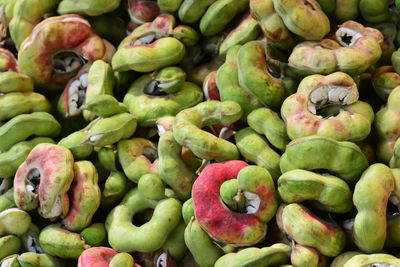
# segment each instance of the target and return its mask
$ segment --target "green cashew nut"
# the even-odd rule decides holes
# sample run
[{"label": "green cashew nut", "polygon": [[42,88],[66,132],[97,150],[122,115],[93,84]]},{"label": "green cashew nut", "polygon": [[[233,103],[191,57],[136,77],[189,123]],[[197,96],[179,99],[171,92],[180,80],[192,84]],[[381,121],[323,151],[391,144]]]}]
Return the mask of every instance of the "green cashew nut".
[{"label": "green cashew nut", "polygon": [[270,143],[275,147],[282,151],[286,150],[286,146],[290,141],[290,140],[287,134],[286,125],[279,116],[279,115],[270,109],[266,108],[260,108],[251,112],[247,117],[247,121],[250,127],[255,131],[260,134],[264,134]]},{"label": "green cashew nut", "polygon": [[225,266],[238,267],[250,266],[255,267],[262,267],[275,266],[287,263],[289,259],[291,248],[287,245],[282,243],[278,243],[269,247],[257,248],[253,247],[244,249],[236,253],[230,253],[223,256],[219,258],[215,264],[215,267],[221,267]]},{"label": "green cashew nut", "polygon": [[228,180],[223,183],[220,188],[220,195],[223,202],[225,204],[229,207],[229,209],[236,211],[242,211],[246,209],[246,199],[241,197],[240,196],[239,185],[237,179],[231,179],[233,180]]},{"label": "green cashew nut", "polygon": [[159,88],[160,92],[173,93],[174,93],[180,90],[184,84],[186,76],[186,73],[181,68],[177,67],[166,67],[159,70],[157,71],[152,74],[153,83],[156,83]]},{"label": "green cashew nut", "polygon": [[8,150],[0,154],[0,177],[8,178],[13,177],[16,172],[18,168],[26,159],[29,153],[37,144],[44,143],[49,143],[54,144],[54,141],[52,139],[44,137],[38,137],[32,139],[28,141],[23,141],[19,142],[14,145]]},{"label": "green cashew nut", "polygon": [[199,20],[203,15],[206,11],[208,7],[209,6],[217,0],[184,0],[178,11],[179,18],[182,22],[187,23],[193,23]]},{"label": "green cashew nut", "polygon": [[265,168],[271,175],[274,180],[277,180],[281,173],[279,165],[280,163],[280,155],[274,151],[262,137],[250,128],[244,128],[235,134],[235,138],[236,144],[242,156],[247,160],[256,164],[261,167]]},{"label": "green cashew nut", "polygon": [[171,187],[180,199],[184,200],[188,199],[191,195],[191,191],[193,183],[198,176],[188,168],[183,160],[181,155],[182,147],[175,140],[172,132],[168,131],[163,134],[159,139],[158,148],[159,159],[158,164],[158,170],[159,176],[165,183]]},{"label": "green cashew nut", "polygon": [[83,251],[89,247],[85,242],[79,234],[71,232],[62,228],[59,225],[53,224],[45,227],[40,233],[39,238],[40,247],[49,255],[64,258],[78,259],[80,255]]},{"label": "green cashew nut", "polygon": [[[184,82],[182,87],[177,91],[173,93],[168,93],[164,92],[165,88],[168,84],[157,79],[157,75],[154,73],[141,76],[131,85],[123,101],[129,109],[129,112],[136,116],[138,119],[139,126],[148,127],[155,126],[156,120],[165,116],[175,116],[179,111],[193,106],[201,102],[203,98],[202,90],[192,82]],[[175,81],[179,87],[181,77],[175,77],[179,79]],[[166,69],[162,69],[161,72]]]},{"label": "green cashew nut", "polygon": [[387,223],[387,231],[384,248],[394,248],[399,246],[400,244],[399,234],[400,230],[400,217],[397,215],[391,215],[393,216],[388,216]]},{"label": "green cashew nut", "polygon": [[[373,108],[364,102],[358,101],[358,91],[355,83],[349,75],[341,72],[337,72],[326,76],[318,75],[310,75],[303,79],[299,85],[297,93],[290,96],[286,99],[282,105],[281,110],[282,117],[286,123],[288,136],[292,139],[312,135],[318,135],[330,137],[342,141],[361,141],[367,137],[371,129],[371,125],[374,118]],[[321,118],[318,112],[325,110],[328,115]],[[331,112],[325,107],[334,105],[335,109]],[[338,114],[336,116],[330,114]]]},{"label": "green cashew nut", "polygon": [[231,143],[202,130],[201,128],[219,123],[228,124],[235,122],[242,116],[242,109],[237,103],[230,101],[219,102],[217,101],[207,101],[199,104],[192,108],[185,109],[177,114],[173,126],[173,134],[176,141],[181,145],[190,149],[197,156],[203,159],[211,160],[212,159],[221,160],[236,159],[240,156],[237,147]]},{"label": "green cashew nut", "polygon": [[83,159],[89,157],[93,151],[93,146],[89,144],[85,143],[88,138],[88,134],[82,131],[77,131],[73,133],[72,133],[66,137],[65,137],[58,142],[58,145],[68,148],[70,150],[74,157],[74,159]]},{"label": "green cashew nut", "polygon": [[399,138],[394,145],[393,154],[393,155],[390,160],[389,165],[392,168],[400,168],[400,138]]},{"label": "green cashew nut", "polygon": [[4,194],[5,192],[11,188],[13,183],[13,179],[0,178],[0,196]]},{"label": "green cashew nut", "polygon": [[142,138],[135,138],[128,140],[121,140],[118,144],[117,148],[118,158],[124,172],[128,179],[136,183],[138,183],[141,177],[146,174],[157,174],[158,156],[157,150],[157,146],[152,142],[146,139]]},{"label": "green cashew nut", "polygon": [[110,147],[102,147],[97,153],[98,159],[103,167],[108,170],[111,171],[117,171],[117,162],[116,147],[114,146]]},{"label": "green cashew nut", "polygon": [[363,251],[369,253],[373,253],[381,251],[384,245],[387,232],[386,209],[390,194],[394,194],[398,198],[400,197],[399,192],[395,192],[395,179],[391,169],[383,164],[378,163],[372,165],[367,169],[366,169],[357,183],[354,190],[353,201],[358,212],[355,218],[353,232],[353,239],[357,246]]},{"label": "green cashew nut", "polygon": [[154,200],[159,200],[165,197],[165,187],[163,181],[156,175],[149,173],[150,174],[146,174],[141,177],[138,183],[138,189],[143,196],[149,199]]},{"label": "green cashew nut", "polygon": [[362,267],[373,266],[396,266],[400,265],[400,259],[388,254],[382,254],[384,253],[380,254],[360,255],[356,255],[347,261],[343,266],[344,267],[349,267],[358,266]]},{"label": "green cashew nut", "polygon": [[93,247],[104,246],[106,243],[107,238],[107,234],[104,223],[96,223],[87,227],[80,232],[80,234],[87,244]]},{"label": "green cashew nut", "polygon": [[[361,174],[368,166],[368,161],[358,146],[350,142],[341,142],[327,137],[313,136],[308,136],[310,137],[301,138],[294,140],[288,144],[285,153],[281,156],[280,166],[282,173],[295,169],[314,170],[324,169],[351,184],[353,184],[357,182]],[[320,156],[324,154],[324,158]]]},{"label": "green cashew nut", "polygon": [[225,57],[225,56],[230,48],[237,45],[242,45],[250,41],[255,40],[259,36],[260,32],[260,27],[255,19],[254,20],[250,14],[244,18],[236,28],[232,30],[229,34],[224,40],[219,47],[219,52],[220,56]]},{"label": "green cashew nut", "polygon": [[396,47],[395,41],[397,44],[397,27],[395,23],[389,22],[385,22],[387,23],[382,23],[374,25],[375,28],[379,30],[382,34],[384,38],[384,42],[382,46],[382,55],[379,61],[378,65],[392,65],[392,58],[393,54],[396,50],[397,46]]},{"label": "green cashew nut", "polygon": [[237,58],[237,55],[241,46],[237,45],[228,50],[225,63],[218,69],[216,76],[216,84],[218,88],[220,95],[221,101],[233,101],[239,104],[243,111],[242,117],[241,119],[245,121],[247,120],[247,116],[251,111],[255,109],[263,106],[262,102],[254,95],[240,86],[239,82]]},{"label": "green cashew nut", "polygon": [[217,260],[224,254],[222,250],[210,237],[201,227],[193,216],[190,221],[186,227],[184,237],[186,246],[187,246],[194,258],[197,264],[198,264],[202,267],[213,267]]},{"label": "green cashew nut", "polygon": [[98,95],[93,98],[90,102],[85,105],[85,108],[83,113],[85,117],[85,111],[89,111],[90,115],[88,118],[94,115],[98,117],[100,117],[104,118],[112,116],[116,114],[124,113],[128,113],[128,109],[124,104],[117,101],[113,96],[109,95]]},{"label": "green cashew nut", "polygon": [[9,235],[9,234],[16,235],[21,235],[28,231],[29,228],[32,220],[29,214],[26,212],[17,208],[11,208],[0,212],[0,236]]},{"label": "green cashew nut", "polygon": [[[115,83],[114,72],[109,64],[102,60],[96,60],[90,67],[87,76],[87,86],[83,101],[85,104],[86,109],[96,96],[105,95],[113,95],[113,88]],[[84,110],[83,115],[86,120],[90,120],[94,117],[92,113],[88,110]]]},{"label": "green cashew nut", "polygon": [[251,41],[242,46],[239,51],[237,57],[237,61],[240,85],[247,91],[255,96],[265,105],[275,109],[279,108],[291,86],[292,86],[292,79],[284,77],[281,72],[270,71],[270,64],[267,60],[266,56],[267,52],[266,47],[266,43],[262,41]]},{"label": "green cashew nut", "polygon": [[117,50],[112,59],[112,66],[115,71],[121,71],[134,70],[140,72],[147,72],[156,70],[168,66],[175,65],[181,61],[185,54],[185,46],[181,41],[171,36],[175,23],[175,19],[172,15],[162,14],[153,20],[153,22],[144,24],[137,28],[119,44],[118,50]]},{"label": "green cashew nut", "polygon": [[[325,13],[329,15],[335,11],[336,5],[336,0],[316,0],[321,7],[321,8]],[[360,0],[355,0],[358,1]]]},{"label": "green cashew nut", "polygon": [[189,199],[185,201],[182,207],[182,216],[184,220],[185,223],[188,224],[193,216],[194,216],[193,202],[192,198],[189,198]]},{"label": "green cashew nut", "polygon": [[[111,247],[120,252],[130,252],[134,251],[145,252],[153,252],[162,247],[168,236],[175,228],[179,223],[181,219],[181,203],[175,199],[171,198],[164,199],[160,201],[149,200],[143,197],[137,189],[133,189],[125,196],[120,205],[116,206],[108,215],[106,221],[106,227],[108,234],[108,239]],[[154,211],[152,218],[146,223],[138,227],[132,224],[132,217],[136,214],[148,208],[152,208]]]},{"label": "green cashew nut", "polygon": [[161,10],[168,13],[173,13],[178,10],[182,2],[182,0],[157,0],[157,3],[160,9]]},{"label": "green cashew nut", "polygon": [[[248,166],[241,169],[237,177],[239,191],[246,199],[246,207],[247,213],[253,214],[259,217],[260,221],[267,222],[275,215],[278,204],[277,195],[275,191],[275,187],[271,175],[269,175],[269,172],[262,168],[257,166]],[[260,204],[265,201],[266,203]]]},{"label": "green cashew nut", "polygon": [[345,263],[351,259],[353,257],[361,254],[360,252],[350,251],[349,252],[345,252],[335,257],[330,266],[331,267],[343,267]]},{"label": "green cashew nut", "polygon": [[367,0],[359,0],[359,6],[361,13],[362,17],[368,22],[373,23],[379,23],[383,22],[390,21],[391,16],[392,16],[390,11],[389,6],[391,2],[390,0],[384,0],[376,2],[375,1]]},{"label": "green cashew nut", "polygon": [[10,189],[0,196],[0,212],[1,212],[8,209],[17,207],[14,200],[14,192],[13,188],[10,188]]},{"label": "green cashew nut", "polygon": [[0,248],[1,246],[0,254],[0,260],[10,255],[18,253],[21,247],[21,242],[19,238],[17,236],[13,235],[7,235],[3,237],[0,237]]},{"label": "green cashew nut", "polygon": [[317,217],[304,207],[298,204],[291,204],[287,205],[282,204],[277,213],[276,218],[279,228],[297,243],[315,248],[323,255],[330,257],[337,256],[344,248],[346,241],[345,233],[337,226],[322,220]]},{"label": "green cashew nut", "polygon": [[185,243],[184,235],[186,227],[185,223],[182,219],[176,228],[172,231],[165,242],[162,247],[162,250],[168,252],[169,255],[173,257],[176,261],[180,261],[184,256],[187,251],[187,247]]},{"label": "green cashew nut", "polygon": [[[397,213],[390,215],[389,215],[387,219],[387,231],[384,248],[385,247],[386,248],[398,247],[400,243],[399,233],[400,231],[400,218]],[[390,200],[392,204],[399,206],[399,199],[400,177],[400,169],[391,169],[394,177],[395,186],[395,190],[391,193]]]},{"label": "green cashew nut", "polygon": [[354,20],[358,17],[359,13],[359,6],[360,0],[334,0],[335,4],[334,11],[334,17],[340,22],[344,22],[350,20]]},{"label": "green cashew nut", "polygon": [[180,25],[176,27],[175,27],[171,33],[173,37],[174,37],[189,47],[196,45],[200,38],[200,36],[196,31],[196,30],[189,26],[185,25]]},{"label": "green cashew nut", "polygon": [[388,98],[393,89],[400,85],[400,76],[395,70],[393,66],[381,66],[375,71],[373,76],[372,78],[372,82],[374,89],[375,93],[384,101],[387,101]]},{"label": "green cashew nut", "polygon": [[11,19],[13,14],[13,10],[15,5],[17,1],[18,0],[4,1],[2,0],[0,3],[1,3],[4,14],[5,20],[5,26],[8,26],[9,22]]},{"label": "green cashew nut", "polygon": [[58,13],[62,14],[73,13],[92,16],[96,16],[113,11],[119,6],[121,0],[86,0],[82,1],[72,0],[62,0],[59,4],[57,9]]},{"label": "green cashew nut", "polygon": [[126,253],[119,253],[113,257],[109,263],[109,267],[117,267],[122,266],[131,267],[135,267],[135,262],[133,258],[130,254]]},{"label": "green cashew nut", "polygon": [[51,107],[50,102],[43,95],[33,92],[34,87],[33,80],[29,76],[11,71],[0,73],[0,121],[8,120],[20,114],[35,112],[49,112]]},{"label": "green cashew nut", "polygon": [[86,141],[83,143],[91,145],[95,147],[102,147],[116,143],[122,139],[126,139],[133,135],[136,129],[137,121],[135,117],[128,113],[120,113],[107,118],[98,118],[90,123],[89,125],[81,130],[87,135]]},{"label": "green cashew nut", "polygon": [[102,194],[101,205],[107,207],[112,206],[122,199],[125,194],[130,188],[129,183],[128,185],[128,180],[124,174],[124,173],[116,171],[111,171],[110,175],[109,176],[106,180],[104,184],[104,188]]},{"label": "green cashew nut", "polygon": [[248,6],[249,0],[218,0],[210,6],[202,17],[200,21],[199,27],[201,32],[204,36],[211,36],[215,35],[223,30],[228,23],[239,13],[245,10]]},{"label": "green cashew nut", "polygon": [[388,98],[387,105],[379,110],[376,114],[376,117],[374,123],[374,128],[376,133],[378,137],[377,154],[378,160],[385,163],[389,163],[390,159],[393,155],[394,148],[396,140],[400,137],[400,129],[399,125],[400,121],[400,112],[399,108],[400,104],[400,86],[397,86],[390,94]]},{"label": "green cashew nut", "polygon": [[[112,14],[105,14],[98,16],[90,17],[86,17],[94,30],[97,33],[102,37],[112,42],[112,44],[117,45],[126,37],[126,22],[122,18],[111,13]],[[123,74],[124,77],[127,73]]]},{"label": "green cashew nut", "polygon": [[278,189],[281,199],[286,203],[298,203],[303,201],[310,200],[318,202],[315,206],[319,209],[335,213],[345,213],[351,210],[353,206],[352,199],[352,193],[348,185],[342,179],[329,175],[322,175],[304,170],[296,169],[284,173],[279,178],[277,182]]},{"label": "green cashew nut", "polygon": [[0,75],[0,92],[4,94],[15,92],[26,92],[26,93],[35,91],[34,90],[34,83],[32,79],[28,76],[22,73],[15,72],[11,71],[6,71],[8,72],[1,72]]},{"label": "green cashew nut", "polygon": [[56,257],[46,254],[40,254],[32,252],[27,252],[18,256],[17,259],[21,267],[29,267],[33,266],[38,267],[62,267],[66,266],[64,262]]},{"label": "green cashew nut", "polygon": [[282,19],[279,15],[275,10],[273,1],[271,0],[266,1],[262,0],[250,0],[249,6],[251,15],[259,24],[264,35],[272,46],[275,46],[284,49],[284,50],[291,49],[293,42],[292,38],[287,28]]},{"label": "green cashew nut", "polygon": [[397,50],[392,53],[391,60],[393,67],[396,71],[398,73],[400,73],[400,51],[399,49]]},{"label": "green cashew nut", "polygon": [[292,32],[302,37],[307,40],[321,40],[330,30],[330,23],[328,18],[322,10],[318,3],[313,0],[292,0],[288,1],[280,0],[273,0],[275,10],[280,16],[284,22],[287,28]]},{"label": "green cashew nut", "polygon": [[291,255],[291,263],[295,266],[314,267],[318,267],[319,265],[319,260],[320,256],[316,249],[309,247],[301,245],[296,244],[296,245],[293,244]]},{"label": "green cashew nut", "polygon": [[23,114],[16,116],[0,127],[0,151],[8,150],[15,144],[26,139],[32,135],[39,136],[55,137],[59,134],[61,130],[61,126],[54,118],[51,114],[43,112],[35,112],[30,114]]},{"label": "green cashew nut", "polygon": [[8,93],[4,95],[0,96],[0,121],[8,120],[20,114],[24,114],[34,112],[49,112],[51,107],[50,102],[42,95],[37,93],[25,92],[11,92],[13,93]]}]

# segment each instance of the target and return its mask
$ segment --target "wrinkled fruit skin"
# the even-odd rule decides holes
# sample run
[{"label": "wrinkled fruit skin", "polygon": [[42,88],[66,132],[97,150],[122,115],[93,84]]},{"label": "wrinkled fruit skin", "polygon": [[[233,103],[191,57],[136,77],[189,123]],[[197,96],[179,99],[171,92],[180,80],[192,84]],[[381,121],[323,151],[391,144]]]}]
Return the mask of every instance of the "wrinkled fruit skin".
[{"label": "wrinkled fruit skin", "polygon": [[89,225],[94,214],[97,210],[100,204],[101,196],[100,188],[98,186],[98,174],[95,166],[90,161],[79,161],[74,164],[74,180],[70,188],[73,192],[73,196],[70,200],[72,205],[67,216],[63,219],[63,223],[69,231],[79,231]]},{"label": "wrinkled fruit skin", "polygon": [[[265,177],[261,168],[253,166],[246,168],[246,162],[233,160],[222,163],[216,163],[208,165],[194,183],[192,192],[193,204],[196,218],[204,230],[214,239],[225,244],[244,245],[250,245],[256,243],[263,238],[266,232],[266,228],[265,223],[271,219],[277,207],[275,191],[271,177],[267,171]],[[246,192],[258,195],[261,201],[255,209],[251,211],[248,209],[248,214],[243,214],[229,210],[220,200],[219,189],[222,183],[238,176],[239,182],[243,180],[243,190],[246,198]],[[264,183],[252,181],[253,178],[257,180],[261,180],[266,179]],[[252,177],[248,182],[246,177]],[[256,168],[254,171],[248,168]]]},{"label": "wrinkled fruit skin", "polygon": [[[304,42],[297,45],[293,50],[289,58],[289,65],[302,75],[317,74],[329,74],[337,71],[341,71],[351,75],[355,75],[363,73],[368,67],[376,63],[380,57],[382,52],[381,47],[383,43],[383,36],[380,31],[370,28],[366,28],[362,25],[353,21],[348,21],[340,25],[336,35],[336,40],[328,39],[324,39],[318,42]],[[350,43],[343,42],[341,38],[348,30],[351,37]]]},{"label": "wrinkled fruit skin", "polygon": [[[51,89],[55,90],[60,89],[66,84],[68,80],[76,74],[85,61],[93,61],[103,58],[107,52],[107,48],[104,41],[97,35],[92,30],[88,22],[81,17],[76,15],[64,15],[62,16],[49,18],[36,25],[32,32],[21,45],[18,58],[18,64],[20,71],[30,76],[34,81],[36,85],[47,89]],[[56,64],[54,60],[55,56],[62,52],[69,52],[75,55],[77,59],[75,66],[60,66],[60,69],[55,69]],[[72,34],[74,38],[69,38]],[[56,33],[57,37],[52,35]]]},{"label": "wrinkled fruit skin", "polygon": [[[18,207],[25,210],[31,210],[39,206],[38,210],[40,215],[45,218],[50,218],[65,217],[69,209],[69,198],[67,192],[72,182],[74,176],[73,171],[73,156],[69,150],[60,146],[49,144],[39,144],[30,152],[26,160],[18,169],[15,177],[14,188],[14,198]],[[39,186],[36,181],[31,182],[30,179],[39,179]]]},{"label": "wrinkled fruit skin", "polygon": [[321,9],[319,5],[316,1],[312,0],[300,1],[302,0],[292,0],[288,1],[282,0],[273,0],[274,5],[276,12],[280,15],[288,29],[291,31],[307,40],[319,40],[323,38],[330,30],[330,26],[329,19]]},{"label": "wrinkled fruit skin", "polygon": [[[358,101],[358,91],[354,82],[350,76],[341,72],[337,72],[327,76],[315,75],[311,75],[303,79],[299,85],[297,93],[286,98],[281,108],[281,112],[283,119],[286,123],[288,135],[292,140],[298,138],[311,135],[318,135],[330,137],[342,141],[360,141],[366,138],[370,132],[372,122],[374,118],[374,113],[371,107],[365,102]],[[329,105],[335,105],[340,107],[339,115],[334,116],[330,115],[326,118],[322,118],[317,114],[318,110],[323,108]]]}]

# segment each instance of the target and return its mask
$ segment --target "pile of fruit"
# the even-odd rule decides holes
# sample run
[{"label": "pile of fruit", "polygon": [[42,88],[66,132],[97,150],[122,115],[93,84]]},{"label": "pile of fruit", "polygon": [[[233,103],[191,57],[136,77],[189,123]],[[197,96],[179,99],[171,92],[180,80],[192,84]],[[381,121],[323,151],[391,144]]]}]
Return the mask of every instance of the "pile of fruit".
[{"label": "pile of fruit", "polygon": [[399,267],[400,260],[400,48],[400,1],[384,0],[6,0],[0,0],[0,267],[173,267],[265,267],[269,266],[324,267]]}]

